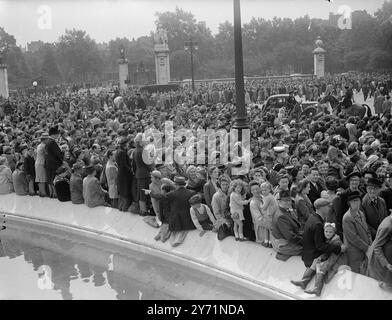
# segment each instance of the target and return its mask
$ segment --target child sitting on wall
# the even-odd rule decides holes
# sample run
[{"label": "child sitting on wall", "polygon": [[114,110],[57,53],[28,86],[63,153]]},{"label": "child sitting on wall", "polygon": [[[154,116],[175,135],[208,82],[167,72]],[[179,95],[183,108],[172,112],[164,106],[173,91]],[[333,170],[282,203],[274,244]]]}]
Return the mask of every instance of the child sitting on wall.
[{"label": "child sitting on wall", "polygon": [[[290,281],[295,285],[299,286],[305,289],[307,284],[309,283],[315,272],[316,274],[315,283],[315,287],[309,290],[305,290],[306,293],[313,294],[320,296],[326,278],[325,275],[337,262],[341,254],[338,255],[334,253],[324,253],[314,260],[308,271],[308,275],[304,274],[304,278],[299,281]],[[345,246],[343,245],[339,235],[336,234],[336,228],[335,223],[324,223],[324,235],[328,243],[338,245],[342,247],[341,253],[345,253]]]},{"label": "child sitting on wall", "polygon": [[211,211],[207,205],[201,203],[202,199],[200,195],[196,194],[189,199],[189,202],[191,206],[190,210],[190,214],[193,222],[195,226],[200,232],[200,236],[204,235],[206,231],[211,230],[215,230],[216,220],[214,216]]}]

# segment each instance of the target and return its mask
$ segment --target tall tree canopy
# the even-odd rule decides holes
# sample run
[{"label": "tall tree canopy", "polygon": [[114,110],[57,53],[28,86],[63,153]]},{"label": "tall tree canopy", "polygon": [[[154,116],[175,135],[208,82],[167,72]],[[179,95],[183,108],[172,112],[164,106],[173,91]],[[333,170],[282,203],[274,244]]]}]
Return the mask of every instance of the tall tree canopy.
[{"label": "tall tree canopy", "polygon": [[[364,11],[355,11],[352,15],[352,30],[340,30],[333,14],[328,20],[311,19],[308,15],[295,19],[273,17],[273,19],[254,18],[243,24],[243,50],[245,74],[249,76],[288,73],[313,73],[313,58],[312,51],[315,47],[314,42],[319,35],[323,41],[326,52],[326,71],[331,73],[348,71],[353,69],[367,71],[382,69],[392,69],[392,2],[386,2],[372,15]],[[149,34],[135,39],[117,38],[105,43],[97,43],[83,30],[66,30],[57,42],[45,45],[35,52],[23,52],[16,44],[15,38],[0,27],[0,41],[8,43],[10,48],[6,56],[9,72],[9,81],[11,86],[30,85],[33,79],[41,79],[45,83],[117,79],[119,53],[120,47],[124,47],[129,66],[131,81],[141,69],[155,71],[153,44],[153,31]],[[177,7],[174,11],[156,12],[156,23],[162,25],[167,31],[170,51],[171,80],[182,80],[191,77],[189,51],[184,51],[184,44],[191,39],[198,42],[198,50],[194,51],[194,70],[196,79],[230,77],[234,76],[234,35],[232,22],[224,21],[219,25],[217,34],[213,34],[204,21],[198,21],[193,14]]]}]

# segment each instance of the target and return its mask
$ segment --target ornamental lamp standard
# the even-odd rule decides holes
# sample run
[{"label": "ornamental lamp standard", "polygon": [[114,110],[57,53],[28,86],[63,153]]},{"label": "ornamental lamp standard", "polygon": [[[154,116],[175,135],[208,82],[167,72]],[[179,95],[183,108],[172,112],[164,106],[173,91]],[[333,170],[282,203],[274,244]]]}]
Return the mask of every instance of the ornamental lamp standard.
[{"label": "ornamental lamp standard", "polygon": [[32,84],[34,88],[35,92],[35,96],[37,96],[37,85],[38,85],[37,81],[34,81]]},{"label": "ornamental lamp standard", "polygon": [[235,63],[235,78],[236,100],[236,116],[235,121],[234,128],[238,129],[239,141],[241,141],[242,137],[242,129],[248,129],[247,111],[245,107],[244,79],[243,68],[243,61],[242,38],[241,16],[240,7],[240,0],[233,0],[234,12],[234,41]]},{"label": "ornamental lamp standard", "polygon": [[193,52],[194,50],[198,50],[198,43],[197,41],[193,41],[192,36],[189,41],[186,41],[184,47],[185,51],[190,51],[191,63],[191,73],[192,85],[192,89],[193,93],[195,90],[194,79],[194,75],[193,56]]}]

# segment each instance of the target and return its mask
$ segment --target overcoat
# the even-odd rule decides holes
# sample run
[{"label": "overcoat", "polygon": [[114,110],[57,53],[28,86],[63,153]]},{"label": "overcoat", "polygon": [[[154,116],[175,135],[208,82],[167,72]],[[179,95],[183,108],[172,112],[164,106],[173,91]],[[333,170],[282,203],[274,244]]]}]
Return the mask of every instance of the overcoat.
[{"label": "overcoat", "polygon": [[349,265],[352,271],[358,273],[365,274],[366,270],[367,263],[366,254],[371,244],[371,236],[366,221],[363,221],[357,214],[353,214],[350,209],[344,215],[342,224],[343,226],[344,242],[347,248],[347,254]]},{"label": "overcoat", "polygon": [[380,196],[376,198],[375,202],[372,202],[367,193],[362,200],[362,207],[364,211],[366,218],[367,223],[373,239],[375,238],[378,228],[381,223],[388,215],[385,202]]},{"label": "overcoat", "polygon": [[52,138],[49,138],[45,146],[46,152],[45,163],[45,167],[46,169],[50,169],[54,171],[56,170],[62,165],[63,161],[63,154],[56,141]]},{"label": "overcoat", "polygon": [[272,218],[272,234],[275,239],[284,239],[293,244],[297,244],[302,245],[302,235],[300,232],[300,223],[286,210],[280,207],[279,206],[279,210],[276,211]]},{"label": "overcoat", "polygon": [[392,237],[392,217],[390,216],[383,220],[378,229],[376,237],[367,254],[368,258],[368,264],[367,275],[377,280],[386,282],[392,284],[392,272],[386,268],[388,261],[385,255],[384,249],[386,244],[391,241]]},{"label": "overcoat", "polygon": [[126,150],[120,148],[116,153],[116,162],[118,166],[118,175],[117,184],[119,196],[126,198],[131,198],[132,194],[132,181],[133,177],[131,160],[127,154]]}]

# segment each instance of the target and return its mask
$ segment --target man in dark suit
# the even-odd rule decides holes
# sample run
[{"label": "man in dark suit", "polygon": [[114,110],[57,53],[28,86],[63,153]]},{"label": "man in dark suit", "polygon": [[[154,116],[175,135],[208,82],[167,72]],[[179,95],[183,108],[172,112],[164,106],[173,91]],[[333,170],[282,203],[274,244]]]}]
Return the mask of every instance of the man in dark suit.
[{"label": "man in dark suit", "polygon": [[366,220],[365,215],[361,209],[361,195],[357,190],[348,194],[349,209],[345,214],[342,222],[345,244],[347,248],[347,254],[349,265],[352,271],[357,273],[366,274],[367,260],[366,254],[372,242],[372,238]]},{"label": "man in dark suit", "polygon": [[280,192],[277,197],[279,205],[279,210],[272,216],[272,243],[273,249],[277,252],[276,257],[277,259],[285,261],[291,257],[289,256],[301,255],[302,251],[302,234],[300,230],[300,224],[293,213],[291,196],[289,191],[285,190]]},{"label": "man in dark suit", "polygon": [[321,191],[323,190],[322,186],[320,182],[321,177],[320,176],[319,171],[317,167],[312,167],[310,170],[310,175],[309,173],[308,178],[310,182],[310,190],[308,196],[308,197],[313,205],[315,201],[321,197]]},{"label": "man in dark suit", "polygon": [[57,126],[49,128],[49,137],[46,143],[45,150],[46,148],[45,166],[47,175],[47,179],[49,188],[49,193],[50,197],[56,197],[55,189],[53,183],[56,173],[57,169],[59,169],[63,162],[63,154],[59,146],[55,140],[58,139],[59,135],[58,127]]},{"label": "man in dark suit", "polygon": [[159,199],[164,198],[169,200],[170,204],[169,229],[172,233],[171,238],[171,244],[174,248],[179,245],[184,241],[188,231],[196,229],[195,225],[193,223],[190,213],[190,207],[189,200],[192,196],[196,194],[194,191],[185,188],[186,182],[184,177],[177,176],[174,180],[177,189],[164,195],[155,193],[148,190],[143,190],[147,194],[152,195],[150,196]]},{"label": "man in dark suit", "polygon": [[[316,271],[310,268],[313,262],[313,260],[324,254],[334,253],[339,254],[341,250],[341,247],[337,245],[327,243],[324,233],[324,223],[329,212],[329,208],[331,204],[328,200],[321,198],[315,201],[314,205],[316,212],[310,215],[305,225],[302,244],[303,244],[303,248],[302,259],[306,267],[302,280],[298,281],[290,281],[295,285],[299,286],[304,290]],[[319,271],[316,275],[315,289],[308,293],[321,293],[323,282],[324,274]]]}]

